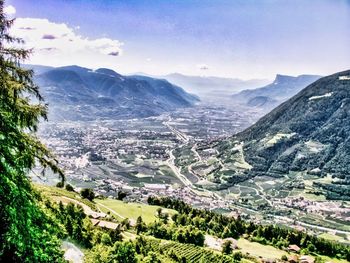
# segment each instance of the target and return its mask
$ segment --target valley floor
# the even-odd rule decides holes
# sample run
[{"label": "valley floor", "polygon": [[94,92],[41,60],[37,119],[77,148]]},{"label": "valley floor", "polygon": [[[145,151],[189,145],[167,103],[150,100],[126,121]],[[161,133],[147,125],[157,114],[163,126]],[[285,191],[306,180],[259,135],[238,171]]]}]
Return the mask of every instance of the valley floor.
[{"label": "valley floor", "polygon": [[[186,164],[198,159],[210,167],[214,164],[225,165],[210,156],[203,158],[195,146],[202,141],[213,140],[239,131],[254,121],[255,112],[241,112],[213,106],[199,106],[201,107],[181,109],[177,112],[149,118],[119,121],[73,122],[50,124],[41,131],[42,138],[54,151],[66,171],[68,181],[77,188],[90,187],[103,196],[116,196],[119,191],[126,192],[130,201],[144,202],[151,195],[160,195],[180,198],[196,207],[208,209],[235,216],[240,215],[247,220],[259,223],[274,223],[307,230],[326,237],[348,243],[350,242],[350,202],[334,201],[326,201],[325,196],[313,194],[312,181],[317,180],[324,182],[327,178],[317,178],[310,175],[291,174],[281,178],[261,177],[239,183],[225,190],[217,191],[211,189],[213,183],[200,175],[196,166]],[[56,176],[39,177],[39,172],[33,175],[34,181],[51,185],[56,183]],[[237,163],[243,167],[247,167],[242,154]],[[101,208],[106,212],[105,203],[100,203]],[[182,148],[181,157],[175,149]],[[305,184],[304,190],[297,187],[301,184]]]}]

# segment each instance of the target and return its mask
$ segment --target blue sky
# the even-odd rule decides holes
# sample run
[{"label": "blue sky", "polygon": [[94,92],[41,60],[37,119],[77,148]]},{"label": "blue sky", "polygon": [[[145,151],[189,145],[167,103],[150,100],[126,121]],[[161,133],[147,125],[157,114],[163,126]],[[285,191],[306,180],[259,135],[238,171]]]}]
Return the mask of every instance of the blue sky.
[{"label": "blue sky", "polygon": [[[244,78],[272,78],[277,73],[295,75],[308,73],[325,75],[350,68],[350,1],[340,0],[237,0],[223,1],[219,0],[177,1],[154,0],[144,1],[128,0],[120,1],[104,0],[10,0],[5,3],[16,8],[16,17],[21,19],[15,32],[27,40],[29,46],[38,49],[30,62],[53,65],[77,64],[93,68],[102,67],[110,67],[122,73],[143,72],[158,75],[176,72],[192,75],[209,75]],[[59,39],[61,30],[63,35],[72,34],[69,43]],[[30,26],[34,24],[37,30],[25,30],[23,25]],[[50,39],[40,36],[56,35]],[[46,58],[53,52],[53,59]],[[66,26],[58,29],[57,24]],[[38,39],[33,39],[36,32]]]}]

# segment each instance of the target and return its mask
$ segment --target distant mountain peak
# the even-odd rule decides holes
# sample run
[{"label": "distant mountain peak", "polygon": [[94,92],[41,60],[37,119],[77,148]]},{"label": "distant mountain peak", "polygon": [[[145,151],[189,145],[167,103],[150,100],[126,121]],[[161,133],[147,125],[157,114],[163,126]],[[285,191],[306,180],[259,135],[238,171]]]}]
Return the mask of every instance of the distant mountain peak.
[{"label": "distant mountain peak", "polygon": [[[262,97],[265,97],[265,103],[260,104],[267,110],[271,109],[280,103],[288,99],[307,86],[321,77],[316,75],[306,75],[306,74],[294,77],[292,76],[277,74],[274,81],[270,84],[267,85],[260,88],[244,90],[232,96],[233,102],[238,104],[247,106],[256,105],[255,103],[248,103],[251,102],[258,101],[262,101]],[[266,99],[270,97],[270,100]]]},{"label": "distant mountain peak", "polygon": [[69,66],[64,66],[56,68],[56,69],[60,69],[73,71],[78,73],[90,71],[91,69],[83,67],[76,65],[67,65]]},{"label": "distant mountain peak", "polygon": [[122,75],[118,73],[113,70],[106,68],[100,68],[94,71],[95,72],[108,75],[111,76],[117,77],[121,77]]},{"label": "distant mountain peak", "polygon": [[297,77],[290,76],[288,75],[276,74],[276,76],[273,82],[273,83],[277,83],[275,84],[279,83],[289,81],[296,78]]}]

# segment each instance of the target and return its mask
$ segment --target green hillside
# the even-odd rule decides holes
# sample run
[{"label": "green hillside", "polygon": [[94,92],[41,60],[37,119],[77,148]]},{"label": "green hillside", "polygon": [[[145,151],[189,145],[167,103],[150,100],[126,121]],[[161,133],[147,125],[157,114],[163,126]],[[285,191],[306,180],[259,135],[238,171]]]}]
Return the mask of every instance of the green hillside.
[{"label": "green hillside", "polygon": [[[153,197],[148,200],[149,204],[129,203],[111,199],[95,199],[91,201],[84,199],[76,192],[68,191],[55,187],[36,185],[36,189],[42,193],[47,208],[62,224],[64,233],[84,251],[86,262],[95,262],[98,258],[102,262],[111,262],[116,249],[126,249],[124,256],[133,258],[131,262],[147,262],[151,259],[160,262],[247,262],[258,262],[262,259],[279,260],[286,257],[308,255],[320,262],[332,261],[338,263],[346,263],[345,259],[350,256],[350,248],[333,241],[317,238],[295,230],[273,226],[267,226],[257,225],[204,210],[195,209],[181,201],[167,198],[161,198]],[[234,247],[227,253],[221,252],[226,239],[233,240]],[[301,249],[300,253],[290,253],[287,248],[292,244],[297,244]],[[92,226],[96,222],[100,222],[107,226],[102,227],[98,225]],[[92,218],[95,213],[100,216],[96,219]],[[203,239],[202,243],[197,243],[201,236]],[[79,224],[83,228],[76,228]],[[72,224],[74,231],[70,230]],[[102,239],[103,235],[106,240]]]},{"label": "green hillside", "polygon": [[[318,178],[323,178],[329,175],[330,181],[312,180],[313,191],[326,194],[327,199],[337,199],[350,200],[350,152],[350,81],[343,76],[350,76],[350,71],[345,71],[322,78],[312,84],[262,118],[254,125],[229,139],[197,144],[196,148],[201,160],[192,158],[192,163],[185,163],[185,168],[190,166],[193,172],[217,184],[217,188],[222,189],[257,176],[268,176],[276,178],[282,178],[288,174],[300,172]],[[189,151],[185,146],[177,156],[187,158],[180,153]]]}]

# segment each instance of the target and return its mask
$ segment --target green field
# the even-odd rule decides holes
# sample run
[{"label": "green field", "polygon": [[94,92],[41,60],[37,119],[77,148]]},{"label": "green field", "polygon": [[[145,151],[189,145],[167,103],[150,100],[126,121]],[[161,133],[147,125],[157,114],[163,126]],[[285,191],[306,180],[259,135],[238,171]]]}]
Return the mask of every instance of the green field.
[{"label": "green field", "polygon": [[326,201],[326,197],[323,195],[316,195],[311,193],[305,192],[304,192],[300,195],[302,196],[306,199],[312,201]]},{"label": "green field", "polygon": [[[64,196],[78,201],[88,206],[93,210],[100,210],[105,213],[110,212],[110,214],[120,221],[126,218],[136,221],[138,216],[142,216],[144,222],[149,223],[153,222],[158,218],[156,217],[158,206],[151,206],[146,204],[134,203],[127,203],[119,200],[109,199],[99,200],[101,199],[95,199],[94,202],[91,202],[86,199],[82,199],[78,193],[74,192],[70,192],[60,188],[40,185],[35,185],[36,189],[45,195],[52,198],[54,200],[60,200],[60,197]],[[167,212],[170,216],[177,212],[174,210],[166,209],[162,208],[162,213]]]},{"label": "green field", "polygon": [[53,200],[59,200],[59,197],[64,196],[69,198],[74,199],[88,206],[93,210],[96,210],[96,204],[86,199],[82,199],[79,193],[68,191],[64,189],[50,186],[38,185],[40,184],[34,184],[34,188],[40,192],[40,193],[45,195],[45,196],[53,198]]},{"label": "green field", "polygon": [[240,238],[238,241],[238,248],[244,253],[248,253],[253,256],[273,259],[273,258],[280,259],[282,256],[287,254],[288,253],[284,251],[268,245],[263,245],[256,242],[252,242],[247,240],[248,239]]},{"label": "green field", "polygon": [[348,261],[344,259],[331,258],[326,256],[320,256],[324,262],[339,263],[348,263]]},{"label": "green field", "polygon": [[[109,199],[100,200],[96,199],[95,201],[97,205],[100,210],[106,213],[109,211],[112,215],[116,216],[118,220],[122,220],[126,218],[132,219],[136,221],[138,216],[142,216],[142,218],[145,223],[149,223],[153,222],[158,218],[156,217],[158,206],[153,206],[137,203],[127,203],[119,200]],[[170,215],[176,214],[175,210],[166,209],[162,208],[163,213],[166,212]]]},{"label": "green field", "polygon": [[[283,256],[281,255],[287,255],[287,257],[289,253],[283,250],[267,245],[263,245],[256,242],[252,242],[246,239],[240,238],[238,241],[238,246],[240,250],[236,250],[244,253],[248,253],[253,256],[256,257],[261,257],[271,259],[279,259]],[[320,256],[325,262],[342,263],[346,263],[347,261],[345,260],[327,257],[328,256]]]}]

